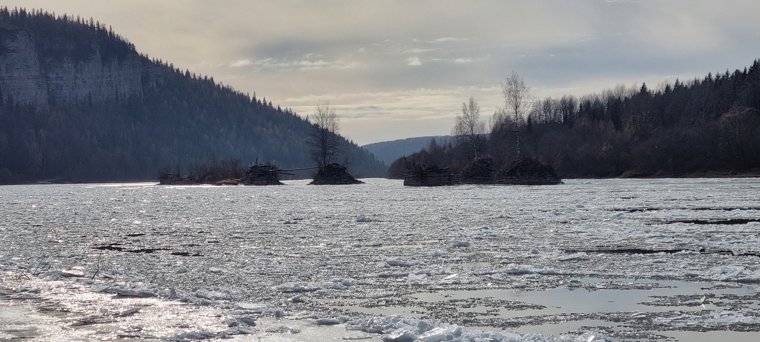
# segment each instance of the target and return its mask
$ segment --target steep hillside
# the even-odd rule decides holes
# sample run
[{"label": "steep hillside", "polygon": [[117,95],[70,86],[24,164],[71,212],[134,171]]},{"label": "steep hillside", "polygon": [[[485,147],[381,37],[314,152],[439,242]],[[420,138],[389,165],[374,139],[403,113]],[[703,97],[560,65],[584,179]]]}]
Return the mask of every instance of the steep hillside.
[{"label": "steep hillside", "polygon": [[[306,142],[313,126],[306,120],[261,98],[252,97],[216,83],[213,79],[181,71],[169,64],[140,55],[133,45],[100,24],[66,16],[56,17],[47,13],[0,9],[0,183],[28,182],[44,180],[69,181],[154,180],[161,168],[185,169],[210,160],[238,159],[244,163],[256,161],[272,162],[283,168],[313,166]],[[370,154],[345,139],[341,139],[343,152],[339,161],[348,163],[353,174],[360,177],[385,175],[385,166]]]},{"label": "steep hillside", "polygon": [[449,142],[451,138],[450,136],[425,136],[423,137],[417,137],[373,143],[361,146],[365,149],[375,155],[376,158],[389,165],[399,158],[413,153],[418,152],[429,145],[431,141],[435,139],[437,144],[445,144]]}]

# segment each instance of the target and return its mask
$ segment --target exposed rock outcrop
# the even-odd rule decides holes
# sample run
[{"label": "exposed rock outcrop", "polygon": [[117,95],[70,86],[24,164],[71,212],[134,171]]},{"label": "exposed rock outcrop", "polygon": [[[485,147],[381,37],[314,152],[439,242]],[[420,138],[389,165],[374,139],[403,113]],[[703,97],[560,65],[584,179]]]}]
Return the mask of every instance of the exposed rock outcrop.
[{"label": "exposed rock outcrop", "polygon": [[2,51],[0,61],[0,89],[2,89],[2,101],[12,99],[16,102],[27,104],[37,104],[43,99],[47,99],[47,89],[44,78],[42,75],[38,56],[29,33],[25,31],[5,27],[0,30],[0,47]]},{"label": "exposed rock outcrop", "polygon": [[28,31],[7,26],[0,28],[0,56],[0,89],[2,89],[2,100],[6,101],[10,99],[19,104],[30,104],[43,109],[51,105],[82,103],[98,104],[116,98],[142,97],[144,76],[148,74],[148,69],[139,55],[131,54],[123,59],[112,59],[102,58],[100,51],[96,48],[91,56],[80,61],[73,61],[67,58],[42,60],[33,38]]},{"label": "exposed rock outcrop", "polygon": [[356,179],[348,172],[346,167],[340,164],[332,163],[320,168],[314,178],[310,185],[337,185],[360,184],[364,183]]}]

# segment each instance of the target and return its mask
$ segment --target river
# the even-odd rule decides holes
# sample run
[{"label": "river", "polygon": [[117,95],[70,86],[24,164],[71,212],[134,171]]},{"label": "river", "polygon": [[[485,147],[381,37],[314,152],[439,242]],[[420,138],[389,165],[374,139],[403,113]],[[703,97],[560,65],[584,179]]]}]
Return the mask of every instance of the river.
[{"label": "river", "polygon": [[713,340],[717,338],[757,341],[760,337],[760,178],[728,179],[644,179],[568,180],[557,186],[461,186],[430,188],[404,188],[399,180],[367,179],[364,185],[310,186],[304,181],[288,181],[284,186],[159,186],[151,183],[1,186],[0,197],[0,339],[29,338],[41,340],[133,338],[167,340],[232,338],[271,341],[346,340],[387,340],[490,337],[496,340]]}]

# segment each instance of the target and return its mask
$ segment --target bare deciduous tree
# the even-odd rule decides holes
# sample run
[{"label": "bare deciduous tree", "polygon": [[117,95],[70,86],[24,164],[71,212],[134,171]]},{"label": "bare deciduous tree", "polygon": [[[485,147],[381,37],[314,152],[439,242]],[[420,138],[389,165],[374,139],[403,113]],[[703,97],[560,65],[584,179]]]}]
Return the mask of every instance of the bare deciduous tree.
[{"label": "bare deciduous tree", "polygon": [[530,96],[530,89],[526,85],[522,77],[517,72],[512,71],[511,75],[507,77],[505,81],[501,85],[505,101],[506,111],[513,116],[514,122],[519,122],[522,116],[529,111],[531,103]]},{"label": "bare deciduous tree", "polygon": [[330,108],[329,104],[321,104],[317,106],[315,114],[311,115],[311,120],[314,126],[309,143],[311,147],[311,155],[313,159],[318,165],[321,168],[333,162],[337,157],[339,150],[339,138],[337,134],[339,129],[338,117],[334,109]]},{"label": "bare deciduous tree", "polygon": [[474,98],[470,97],[468,103],[462,103],[462,115],[456,117],[456,121],[453,134],[458,137],[461,143],[468,144],[473,154],[474,158],[478,158],[481,156],[483,147],[483,136],[485,133],[485,125],[480,118],[480,107]]}]

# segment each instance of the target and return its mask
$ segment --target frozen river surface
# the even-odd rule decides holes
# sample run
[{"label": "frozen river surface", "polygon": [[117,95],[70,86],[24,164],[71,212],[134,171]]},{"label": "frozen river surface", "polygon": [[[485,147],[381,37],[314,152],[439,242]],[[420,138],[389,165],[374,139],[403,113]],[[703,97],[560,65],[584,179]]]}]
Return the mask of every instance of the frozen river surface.
[{"label": "frozen river surface", "polygon": [[149,339],[165,340],[222,339],[277,341],[366,341],[521,340],[540,341],[653,340],[760,341],[760,179],[569,180],[558,186],[462,186],[435,188],[406,188],[398,181],[369,179],[363,186],[309,186],[301,181],[270,187],[170,187],[147,184],[0,186],[0,339],[76,340]]}]

